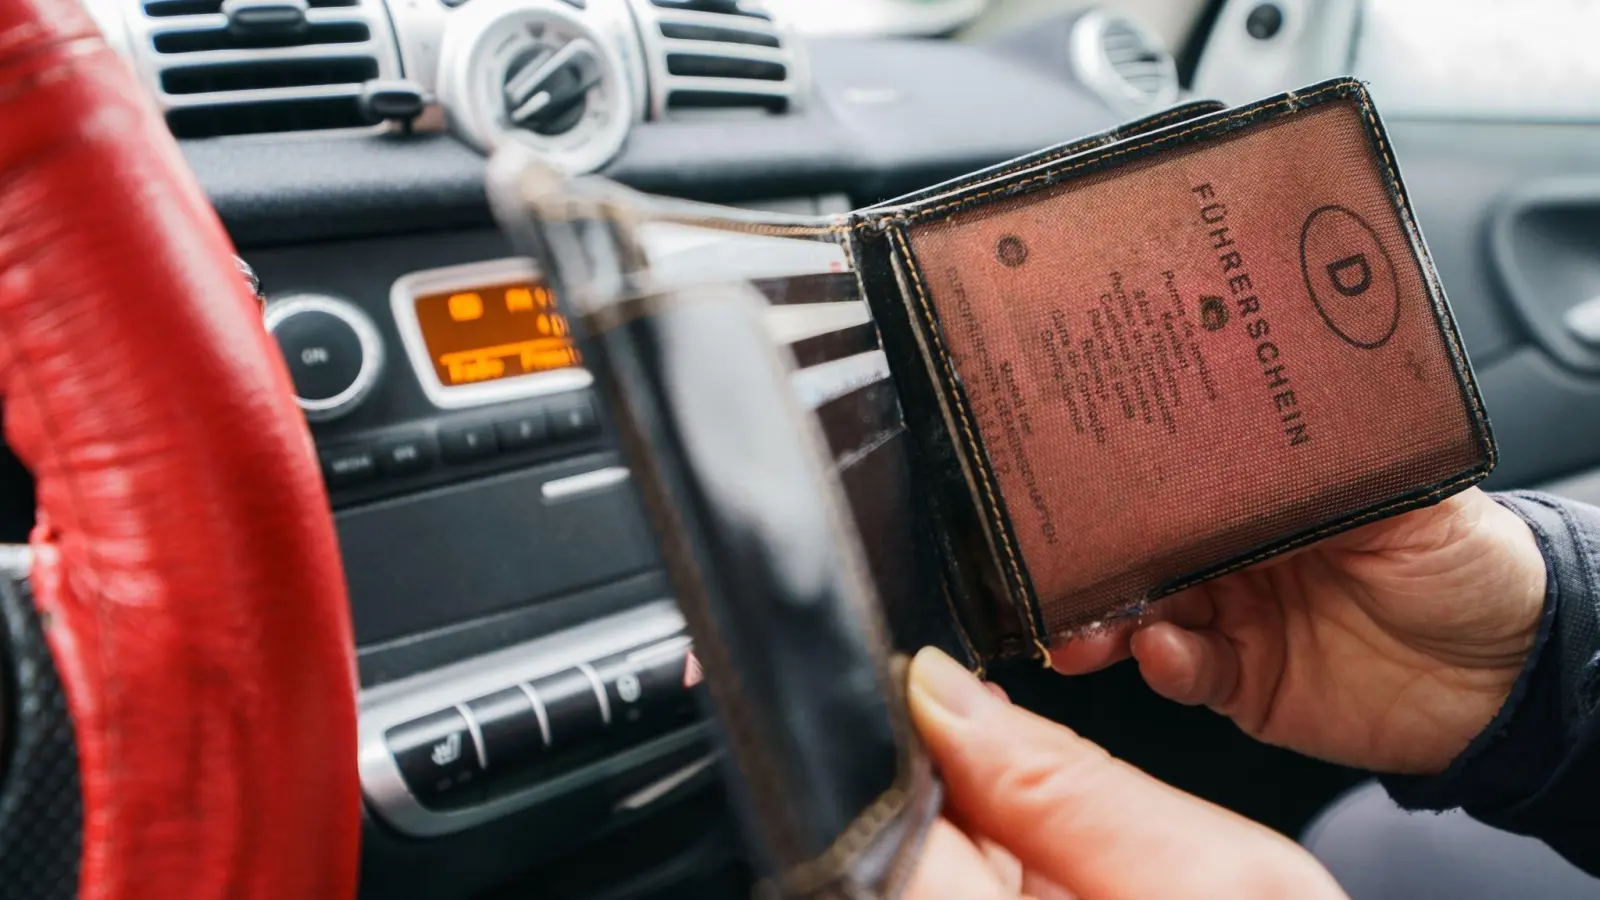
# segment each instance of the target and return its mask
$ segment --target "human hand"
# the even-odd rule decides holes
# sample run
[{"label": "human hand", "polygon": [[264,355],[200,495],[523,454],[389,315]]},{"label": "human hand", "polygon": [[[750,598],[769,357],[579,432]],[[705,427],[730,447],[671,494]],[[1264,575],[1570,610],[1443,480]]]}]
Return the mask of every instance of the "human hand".
[{"label": "human hand", "polygon": [[1335,762],[1386,772],[1429,774],[1441,772],[1496,715],[1518,675],[1538,629],[1545,591],[1545,566],[1531,532],[1522,520],[1475,488],[1429,507],[1352,530],[1285,557],[1211,581],[1158,602],[1148,616],[1058,645],[1051,651],[1054,668],[1069,675],[1090,672],[1132,655],[1148,685],[1170,700],[1213,708],[1259,739]]},{"label": "human hand", "polygon": [[934,823],[905,900],[1068,900],[1198,900],[1204,898],[1327,900],[1344,896],[1331,877],[1307,852],[1277,833],[1166,785],[1121,762],[1065,728],[1010,705],[937,650],[923,650],[911,665],[909,698],[913,718],[948,788],[945,817]]}]

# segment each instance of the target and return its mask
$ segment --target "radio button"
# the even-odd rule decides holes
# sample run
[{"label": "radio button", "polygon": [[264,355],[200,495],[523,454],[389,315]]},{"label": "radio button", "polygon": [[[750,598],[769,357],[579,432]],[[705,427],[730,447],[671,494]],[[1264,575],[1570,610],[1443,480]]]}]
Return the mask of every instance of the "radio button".
[{"label": "radio button", "polygon": [[625,726],[667,725],[692,718],[695,712],[695,699],[684,683],[688,649],[688,641],[674,640],[609,657],[592,664],[605,687],[613,722]]},{"label": "radio button", "polygon": [[264,325],[278,344],[291,377],[297,402],[309,421],[326,421],[343,415],[357,406],[376,383],[382,364],[382,341],[368,316],[349,302],[317,294],[295,294],[272,301],[263,312]]},{"label": "radio button", "polygon": [[499,451],[494,426],[485,422],[439,429],[439,440],[445,459],[450,462],[457,463],[468,462],[491,456]]},{"label": "radio button", "polygon": [[530,685],[544,706],[547,715],[552,750],[565,751],[582,746],[604,735],[609,718],[596,685],[596,680],[578,667],[535,681]]},{"label": "radio button", "polygon": [[325,482],[330,488],[351,486],[371,480],[377,475],[377,464],[373,453],[365,447],[333,448],[321,453],[320,460]]},{"label": "radio button", "polygon": [[457,709],[446,709],[390,729],[386,734],[388,747],[408,788],[422,805],[435,809],[459,808],[481,802],[484,797],[483,780],[473,736],[466,718]]},{"label": "radio button", "polygon": [[378,468],[384,475],[397,476],[411,474],[425,470],[433,464],[433,452],[430,442],[424,437],[390,440],[379,445],[376,454]]},{"label": "radio button", "polygon": [[549,434],[549,423],[543,411],[531,411],[517,417],[499,422],[496,427],[501,449],[508,451],[520,451],[534,448],[546,442]]},{"label": "radio button", "polygon": [[599,429],[593,402],[587,394],[581,394],[575,397],[567,398],[552,404],[548,411],[553,436],[559,440],[574,440],[592,436],[598,433]]},{"label": "radio button", "polygon": [[467,706],[478,723],[483,738],[488,771],[492,777],[498,778],[538,760],[548,746],[547,732],[548,728],[543,709],[533,705],[531,692],[519,687],[513,687],[470,701]]}]

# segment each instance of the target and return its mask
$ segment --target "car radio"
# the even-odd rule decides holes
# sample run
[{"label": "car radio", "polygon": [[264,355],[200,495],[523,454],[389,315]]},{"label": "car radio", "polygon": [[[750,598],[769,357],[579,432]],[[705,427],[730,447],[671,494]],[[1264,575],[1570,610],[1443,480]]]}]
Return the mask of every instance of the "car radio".
[{"label": "car radio", "polygon": [[[421,489],[527,463],[531,454],[580,450],[600,434],[599,418],[587,390],[591,380],[571,342],[567,321],[554,307],[552,295],[525,259],[508,258],[404,273],[393,282],[386,310],[391,319],[382,330],[372,313],[348,299],[314,291],[272,296],[264,312],[265,325],[280,345],[295,387],[296,401],[316,430],[324,475],[336,507]],[[431,409],[410,417],[391,403],[387,420],[353,435],[331,425],[364,407],[393,357],[408,362]],[[390,330],[400,345],[392,352],[383,332]],[[461,411],[493,406],[490,416]]]},{"label": "car radio", "polygon": [[317,448],[344,557],[362,685],[360,762],[364,794],[373,813],[399,834],[436,839],[503,816],[588,815],[595,820],[633,814],[710,779],[705,725],[682,678],[687,641],[658,569],[655,546],[564,318],[533,264],[512,254],[499,233],[483,230],[350,242],[337,248],[262,248],[247,254],[265,290],[264,325],[279,345]]}]

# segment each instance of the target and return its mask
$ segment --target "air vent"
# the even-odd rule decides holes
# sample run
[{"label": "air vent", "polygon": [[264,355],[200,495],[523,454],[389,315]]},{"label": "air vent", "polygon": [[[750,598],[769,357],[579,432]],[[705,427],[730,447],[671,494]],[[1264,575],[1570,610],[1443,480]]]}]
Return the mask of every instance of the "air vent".
[{"label": "air vent", "polygon": [[1179,84],[1174,58],[1157,35],[1133,19],[1096,10],[1085,14],[1075,23],[1071,38],[1072,63],[1080,79],[1120,114],[1134,116],[1169,106],[1177,100]]},{"label": "air vent", "polygon": [[739,110],[781,113],[800,107],[806,93],[803,60],[795,39],[781,27],[769,11],[750,0],[631,0],[640,23],[651,86],[651,114],[655,119],[690,110]]},{"label": "air vent", "polygon": [[128,21],[139,67],[155,89],[175,136],[186,138],[359,127],[366,125],[356,103],[365,81],[399,77],[399,66],[389,20],[380,0],[142,0],[131,0],[139,9]]}]

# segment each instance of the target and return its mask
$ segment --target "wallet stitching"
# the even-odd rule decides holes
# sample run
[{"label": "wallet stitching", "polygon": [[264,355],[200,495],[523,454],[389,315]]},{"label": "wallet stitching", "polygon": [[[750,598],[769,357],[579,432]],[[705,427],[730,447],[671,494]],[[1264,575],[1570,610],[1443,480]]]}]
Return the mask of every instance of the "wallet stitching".
[{"label": "wallet stitching", "polygon": [[[1229,115],[1169,134],[1155,134],[1139,139],[1116,151],[1036,175],[1008,184],[910,212],[907,219],[908,224],[915,223],[952,208],[967,205],[994,195],[1011,192],[1033,183],[1049,180],[1091,165],[1107,163],[1148,148],[1159,142],[1175,142],[1188,135],[1261,114],[1269,107],[1251,106]],[[1291,93],[1278,102],[1289,106],[1290,110],[1329,95],[1346,95],[1360,86],[1354,82],[1338,82],[1300,98]]]},{"label": "wallet stitching", "polygon": [[[1395,511],[1419,507],[1459,487],[1470,485],[1486,476],[1494,466],[1496,451],[1492,442],[1485,439],[1484,428],[1486,416],[1471,368],[1460,347],[1457,332],[1449,318],[1439,307],[1436,280],[1426,264],[1428,258],[1413,246],[1413,256],[1419,259],[1431,311],[1447,345],[1458,384],[1465,387],[1466,401],[1471,408],[1473,432],[1484,452],[1484,460],[1418,494],[1403,496],[1313,530],[1274,543],[1248,556],[1162,586],[1158,599],[1213,578],[1234,572],[1291,549],[1307,545],[1331,534],[1349,530]],[[1359,108],[1366,124],[1368,136],[1375,141],[1383,164],[1386,183],[1412,238],[1418,230],[1409,204],[1400,185],[1398,171],[1369,99],[1360,91]],[[1330,90],[1324,89],[1304,98],[1310,100]]]},{"label": "wallet stitching", "polygon": [[1164,586],[1159,596],[1163,597],[1204,581],[1239,570],[1281,553],[1316,541],[1328,535],[1348,530],[1396,510],[1419,507],[1449,492],[1454,488],[1472,484],[1488,474],[1489,466],[1480,463],[1420,494],[1404,496],[1352,516],[1341,519],[1309,532],[1305,532],[1274,544],[1247,557]]},{"label": "wallet stitching", "polygon": [[[1100,147],[1108,146],[1129,138],[1158,130],[1177,121],[1183,121],[1222,110],[1214,101],[1191,101],[1172,109],[1062,145],[1055,150],[1026,158],[1009,167],[993,172],[982,170],[970,177],[961,179],[943,190],[932,194],[917,192],[900,202],[884,208],[890,209],[914,205],[1040,166],[1045,165]],[[1199,112],[1203,107],[1210,112]]]},{"label": "wallet stitching", "polygon": [[[951,572],[952,561],[956,556],[944,527],[933,523],[946,521],[941,510],[943,504],[938,498],[943,495],[943,489],[931,488],[932,495],[927,498],[929,520],[925,535],[932,543],[941,562],[938,581],[958,640],[967,651],[981,674],[988,655],[978,649],[968,622],[956,608],[951,579],[960,580],[960,576]],[[867,273],[857,265],[858,241],[881,238],[888,243],[887,231],[877,227],[879,221],[857,218],[843,242],[863,298],[870,306],[876,293],[867,287]],[[883,311],[887,316],[903,315],[904,328],[914,341],[917,325],[909,305],[903,301]],[[874,310],[872,325],[877,332],[880,347],[886,346],[883,333],[887,319]],[[902,426],[910,437],[914,447],[920,447],[921,442],[916,429],[903,422]],[[929,379],[935,395],[939,393],[936,379]],[[970,486],[964,486],[961,494],[970,498]],[[949,432],[940,427],[939,431],[949,440]],[[952,452],[959,452],[952,442]],[[974,511],[981,517],[981,511],[974,507]]]},{"label": "wallet stitching", "polygon": [[1196,101],[1108,131],[1065,145],[1055,152],[1034,158],[959,186],[956,189],[1018,173],[1037,166],[1055,162],[1078,153],[1111,144],[1161,128],[1178,121],[1184,121],[1206,113],[1195,113],[1194,108],[1207,105],[1209,101]]},{"label": "wallet stitching", "polygon": [[1463,387],[1468,402],[1472,409],[1474,432],[1486,458],[1485,473],[1495,465],[1498,451],[1485,433],[1486,414],[1470,363],[1460,346],[1457,331],[1447,309],[1442,309],[1439,300],[1444,294],[1431,265],[1431,259],[1416,246],[1419,229],[1404,191],[1387,142],[1370,101],[1364,95],[1360,105],[1365,117],[1369,137],[1377,142],[1379,152],[1384,161],[1388,187],[1398,205],[1412,244],[1412,253],[1421,263],[1421,275],[1426,285],[1435,320],[1445,337],[1458,384]]},{"label": "wallet stitching", "polygon": [[[1458,385],[1463,387],[1475,438],[1484,454],[1484,460],[1422,494],[1403,497],[1274,544],[1218,569],[1211,569],[1163,587],[1160,597],[1245,567],[1278,554],[1408,507],[1420,506],[1456,488],[1481,480],[1493,467],[1497,451],[1485,433],[1486,416],[1473,373],[1461,349],[1458,335],[1446,311],[1440,308],[1441,292],[1423,254],[1413,245],[1413,255],[1419,257],[1432,315],[1446,342]],[[876,222],[857,222],[854,227],[860,230],[876,224],[901,226],[892,232],[904,255],[932,337],[939,346],[948,394],[961,416],[970,451],[974,440],[967,423],[966,405],[952,387],[955,380],[923,284],[904,235],[905,228],[951,208],[972,205],[985,198],[1012,192],[1029,184],[1050,180],[1090,165],[1107,163],[1163,142],[1175,142],[1184,137],[1260,114],[1269,107],[1255,106],[1170,134],[1153,134],[1112,152],[1013,182]],[[1377,143],[1390,192],[1413,239],[1418,229],[1400,182],[1389,146],[1381,131],[1370,99],[1357,81],[1340,81],[1303,96],[1289,93],[1279,101],[1292,111],[1331,95],[1337,97],[1355,95],[1369,137]],[[987,469],[979,459],[978,464],[991,513],[998,517]],[[1002,526],[1001,537],[1016,575],[1017,560],[1011,551],[1009,536]],[[1000,178],[1049,161],[1040,160],[992,177]],[[1040,647],[1032,618],[1025,616],[1036,645]]]},{"label": "wallet stitching", "polygon": [[[939,359],[944,373],[945,389],[951,396],[952,404],[958,412],[968,452],[972,457],[992,517],[991,528],[998,532],[999,541],[1004,548],[1019,593],[1026,584],[1010,535],[1004,526],[996,496],[996,490],[991,483],[989,467],[982,462],[981,452],[969,419],[967,406],[955,392],[957,382],[948,351],[944,346],[920,273],[912,255],[903,228],[891,232],[904,258],[921,306],[926,326],[938,351]],[[1037,646],[1043,648],[1032,611],[1020,610],[1032,642]]]}]

